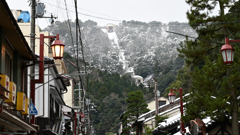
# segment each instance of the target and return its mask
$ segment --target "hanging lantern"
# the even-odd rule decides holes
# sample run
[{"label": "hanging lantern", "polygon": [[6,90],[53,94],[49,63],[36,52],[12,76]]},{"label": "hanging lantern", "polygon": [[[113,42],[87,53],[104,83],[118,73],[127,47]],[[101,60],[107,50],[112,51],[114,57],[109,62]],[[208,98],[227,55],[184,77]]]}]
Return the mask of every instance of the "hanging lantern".
[{"label": "hanging lantern", "polygon": [[227,41],[226,44],[222,46],[221,51],[223,59],[223,62],[228,65],[231,65],[233,63],[234,57],[234,49],[230,44],[229,45]]},{"label": "hanging lantern", "polygon": [[171,91],[168,95],[170,104],[174,103],[175,101],[175,97],[176,97],[174,93],[172,91],[171,89]]},{"label": "hanging lantern", "polygon": [[65,46],[62,41],[61,41],[57,38],[52,44],[52,46],[51,44],[53,57],[55,59],[59,59],[63,58],[64,46]]}]

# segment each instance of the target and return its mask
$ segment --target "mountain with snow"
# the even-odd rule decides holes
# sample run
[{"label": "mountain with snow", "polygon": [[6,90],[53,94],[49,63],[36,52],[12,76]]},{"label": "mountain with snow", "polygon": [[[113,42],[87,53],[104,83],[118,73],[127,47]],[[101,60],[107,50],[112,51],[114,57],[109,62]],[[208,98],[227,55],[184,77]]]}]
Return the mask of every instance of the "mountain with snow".
[{"label": "mountain with snow", "polygon": [[[54,33],[59,33],[61,38],[66,45],[65,50],[67,52],[73,57],[77,57],[76,53],[78,53],[79,58],[82,59],[82,54],[81,49],[85,50],[84,51],[84,56],[86,61],[92,66],[98,69],[102,70],[106,70],[110,73],[117,72],[122,75],[128,73],[132,75],[137,75],[141,76],[145,79],[149,80],[149,77],[153,77],[153,75],[156,70],[156,65],[159,69],[159,75],[164,72],[169,72],[175,70],[175,71],[182,67],[184,62],[182,62],[175,67],[170,67],[168,63],[171,61],[174,63],[178,57],[178,53],[177,48],[180,47],[180,43],[186,39],[183,35],[188,35],[192,37],[197,37],[197,34],[195,32],[187,23],[171,22],[167,24],[164,24],[160,22],[153,21],[148,23],[136,21],[124,21],[118,25],[109,24],[109,25],[102,27],[98,26],[96,22],[89,20],[85,22],[80,21],[81,31],[81,36],[83,44],[83,49],[79,44],[79,52],[76,51],[75,38],[76,40],[75,27],[75,22],[70,22],[71,30],[71,34],[69,30],[69,25],[65,22],[57,22],[44,30]],[[169,33],[169,31],[181,34],[181,35]]]}]

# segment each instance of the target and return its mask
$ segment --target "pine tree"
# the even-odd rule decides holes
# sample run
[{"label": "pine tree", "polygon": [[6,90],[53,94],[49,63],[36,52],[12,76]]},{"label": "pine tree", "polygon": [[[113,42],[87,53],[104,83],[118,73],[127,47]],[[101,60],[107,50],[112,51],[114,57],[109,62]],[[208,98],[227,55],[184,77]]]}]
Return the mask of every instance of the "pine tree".
[{"label": "pine tree", "polygon": [[[122,117],[126,120],[125,121],[124,125],[127,125],[127,123],[133,123],[138,119],[140,115],[149,111],[149,109],[147,109],[147,104],[145,100],[144,101],[144,96],[142,91],[138,90],[138,91],[129,92],[127,97],[126,101],[128,104],[126,112],[124,113],[124,117]],[[129,130],[129,127],[128,127],[124,129],[124,131]]]},{"label": "pine tree", "polygon": [[[240,56],[235,56],[234,63],[230,66],[226,66],[223,62],[220,50],[224,42],[225,37],[240,39],[239,32],[240,25],[236,22],[239,15],[239,2],[235,2],[230,0],[185,0],[191,7],[187,14],[190,26],[198,32],[198,38],[194,40],[190,40],[187,38],[185,42],[182,44],[180,49],[178,49],[180,56],[184,58],[186,63],[185,72],[190,73],[190,79],[186,82],[190,83],[184,88],[192,94],[185,100],[191,101],[186,106],[186,111],[185,120],[195,119],[196,117],[203,118],[210,115],[213,119],[223,121],[226,113],[232,114],[232,135],[239,135],[238,116],[238,106],[236,97],[239,96],[240,66]],[[215,15],[211,15],[212,11],[218,9],[219,7],[219,14]],[[239,46],[234,46],[235,50],[235,54],[239,54]],[[230,7],[229,13],[225,13],[225,10]],[[227,71],[230,68],[232,72],[227,75]]]}]

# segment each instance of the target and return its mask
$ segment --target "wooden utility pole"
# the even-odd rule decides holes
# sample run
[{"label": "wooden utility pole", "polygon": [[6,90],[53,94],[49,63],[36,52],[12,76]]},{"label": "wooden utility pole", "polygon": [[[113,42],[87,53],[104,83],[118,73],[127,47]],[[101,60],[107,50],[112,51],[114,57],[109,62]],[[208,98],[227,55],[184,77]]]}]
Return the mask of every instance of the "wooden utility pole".
[{"label": "wooden utility pole", "polygon": [[[31,36],[30,41],[30,43],[33,54],[35,54],[35,17],[36,5],[36,1],[34,0],[32,0],[31,9],[31,31],[30,38]],[[33,79],[34,79],[35,75],[34,77],[34,70],[35,70],[34,66],[31,66],[30,73],[30,78]]]},{"label": "wooden utility pole", "polygon": [[[31,29],[30,33],[31,31],[30,35],[31,39],[30,38],[30,43],[33,54],[35,54],[35,17],[36,5],[36,1],[34,0],[32,0],[31,7]],[[34,77],[35,71],[35,65],[34,65],[30,67],[30,79],[33,80],[34,80],[35,76]],[[34,115],[30,116],[29,122],[33,119],[35,119]],[[34,135],[34,132],[31,132],[31,135]],[[29,100],[32,102],[32,99]],[[29,92],[32,93],[32,91]],[[32,64],[34,63],[33,61]],[[34,124],[36,123],[31,123]]]}]

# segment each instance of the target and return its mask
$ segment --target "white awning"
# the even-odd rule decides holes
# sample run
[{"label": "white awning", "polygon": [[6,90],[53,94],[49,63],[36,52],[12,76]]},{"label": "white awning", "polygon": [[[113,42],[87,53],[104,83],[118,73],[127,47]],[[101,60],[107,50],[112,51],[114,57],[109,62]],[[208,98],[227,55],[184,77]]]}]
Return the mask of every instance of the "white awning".
[{"label": "white awning", "polygon": [[0,126],[3,126],[3,124],[5,128],[9,130],[14,132],[21,131],[33,131],[37,132],[36,127],[35,127],[31,124],[23,120],[17,116],[13,114],[12,114],[6,110],[4,109],[3,108],[3,113],[0,113]]}]

